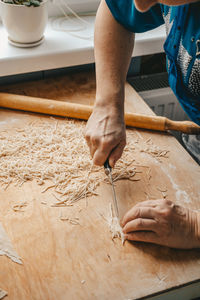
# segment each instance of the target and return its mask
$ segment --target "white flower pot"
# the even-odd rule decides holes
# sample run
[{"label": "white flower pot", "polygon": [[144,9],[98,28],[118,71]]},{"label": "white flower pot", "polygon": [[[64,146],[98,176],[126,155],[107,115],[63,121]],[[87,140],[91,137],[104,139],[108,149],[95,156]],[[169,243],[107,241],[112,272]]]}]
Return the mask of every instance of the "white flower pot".
[{"label": "white flower pot", "polygon": [[44,0],[37,8],[33,6],[29,7],[22,5],[18,5],[5,3],[0,0],[0,7],[2,20],[3,24],[7,31],[9,41],[17,46],[24,45],[26,46],[26,44],[31,46],[33,44],[37,45],[43,40],[43,36],[45,28],[47,24],[48,18],[48,12],[47,5],[48,0]]}]

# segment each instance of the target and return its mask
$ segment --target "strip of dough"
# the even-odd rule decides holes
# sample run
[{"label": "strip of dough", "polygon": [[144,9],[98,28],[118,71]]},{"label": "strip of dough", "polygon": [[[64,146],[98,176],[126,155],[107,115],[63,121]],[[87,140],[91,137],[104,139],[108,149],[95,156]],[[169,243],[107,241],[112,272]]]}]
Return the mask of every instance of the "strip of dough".
[{"label": "strip of dough", "polygon": [[1,223],[0,224],[0,255],[5,255],[15,262],[19,264],[22,264],[22,262],[20,258],[14,249],[11,242],[4,229]]},{"label": "strip of dough", "polygon": [[107,220],[107,221],[109,225],[110,231],[112,235],[112,239],[116,238],[120,238],[122,242],[123,245],[125,241],[124,235],[122,231],[122,229],[119,223],[119,219],[115,216],[114,215],[112,205],[110,202],[110,214]]},{"label": "strip of dough", "polygon": [[0,300],[4,298],[4,297],[8,295],[8,293],[0,288]]}]

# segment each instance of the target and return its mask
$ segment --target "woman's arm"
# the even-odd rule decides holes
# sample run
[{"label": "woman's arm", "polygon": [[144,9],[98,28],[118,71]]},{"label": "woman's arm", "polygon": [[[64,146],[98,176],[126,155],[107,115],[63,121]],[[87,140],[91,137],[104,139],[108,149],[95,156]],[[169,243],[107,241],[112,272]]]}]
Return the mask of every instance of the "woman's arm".
[{"label": "woman's arm", "polygon": [[133,49],[134,41],[134,34],[128,31],[115,20],[107,6],[106,2],[102,0],[97,13],[95,28],[95,52],[96,74],[96,99],[93,113],[87,123],[85,135],[93,160],[94,164],[102,165],[109,156],[109,162],[112,168],[122,154],[126,141],[124,118],[124,90],[127,73]]}]

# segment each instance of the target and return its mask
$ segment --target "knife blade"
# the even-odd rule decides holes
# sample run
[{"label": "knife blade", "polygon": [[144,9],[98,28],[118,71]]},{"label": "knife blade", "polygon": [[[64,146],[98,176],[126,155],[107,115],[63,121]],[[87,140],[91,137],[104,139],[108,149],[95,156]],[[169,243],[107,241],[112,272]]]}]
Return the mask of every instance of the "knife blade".
[{"label": "knife blade", "polygon": [[113,182],[112,173],[112,169],[109,164],[109,161],[108,158],[104,164],[104,167],[105,173],[110,179],[110,180],[112,187],[113,197],[114,211],[117,218],[119,219],[119,211],[117,201],[116,194]]}]

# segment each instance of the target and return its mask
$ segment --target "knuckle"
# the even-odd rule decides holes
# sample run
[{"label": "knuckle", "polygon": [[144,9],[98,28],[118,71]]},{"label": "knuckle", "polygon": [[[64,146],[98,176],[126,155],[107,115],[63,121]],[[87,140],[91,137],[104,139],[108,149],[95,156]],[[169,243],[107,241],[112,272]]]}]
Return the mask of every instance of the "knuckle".
[{"label": "knuckle", "polygon": [[163,217],[166,219],[169,219],[171,216],[171,212],[172,212],[170,208],[165,208],[161,210],[160,213],[162,216]]},{"label": "knuckle", "polygon": [[168,199],[164,199],[162,200],[163,204],[163,205],[168,206],[171,204],[171,201],[167,200]]},{"label": "knuckle", "polygon": [[120,158],[123,152],[124,148],[124,147],[119,147],[118,152],[117,150],[117,154]]},{"label": "knuckle", "polygon": [[100,137],[97,135],[92,135],[91,137],[90,135],[90,140],[92,144],[96,144],[100,141]]},{"label": "knuckle", "polygon": [[84,136],[87,142],[88,141],[90,140],[90,136],[89,132],[85,132]]},{"label": "knuckle", "polygon": [[103,150],[107,149],[111,147],[112,143],[110,140],[103,140],[101,144],[102,150]]},{"label": "knuckle", "polygon": [[163,205],[165,207],[173,207],[174,204],[173,203],[171,200],[163,199],[161,201],[161,205]]},{"label": "knuckle", "polygon": [[128,229],[127,224],[123,227],[123,230],[122,230],[124,234],[128,233]]},{"label": "knuckle", "polygon": [[97,166],[101,166],[102,164],[100,160],[96,158],[94,159],[93,160],[93,164]]},{"label": "knuckle", "polygon": [[122,146],[123,149],[126,145],[126,140],[123,140],[121,144]]},{"label": "knuckle", "polygon": [[102,166],[105,160],[102,156],[98,155],[99,156],[95,155],[97,156],[93,157],[93,164],[98,166]]},{"label": "knuckle", "polygon": [[143,218],[138,218],[136,222],[136,226],[138,227],[142,227],[144,223],[142,219]]},{"label": "knuckle", "polygon": [[175,205],[171,201],[166,199],[162,199],[160,203],[160,205],[158,205],[156,209],[157,213],[157,214],[166,219],[170,219],[173,213],[174,207]]},{"label": "knuckle", "polygon": [[149,216],[151,216],[153,211],[153,208],[147,208],[146,210],[146,214]]},{"label": "knuckle", "polygon": [[135,207],[135,212],[134,213],[136,218],[140,218],[141,216],[141,208],[139,207]]},{"label": "knuckle", "polygon": [[115,163],[120,159],[121,155],[121,153],[116,153],[111,157],[113,158],[111,158],[114,163]]}]

